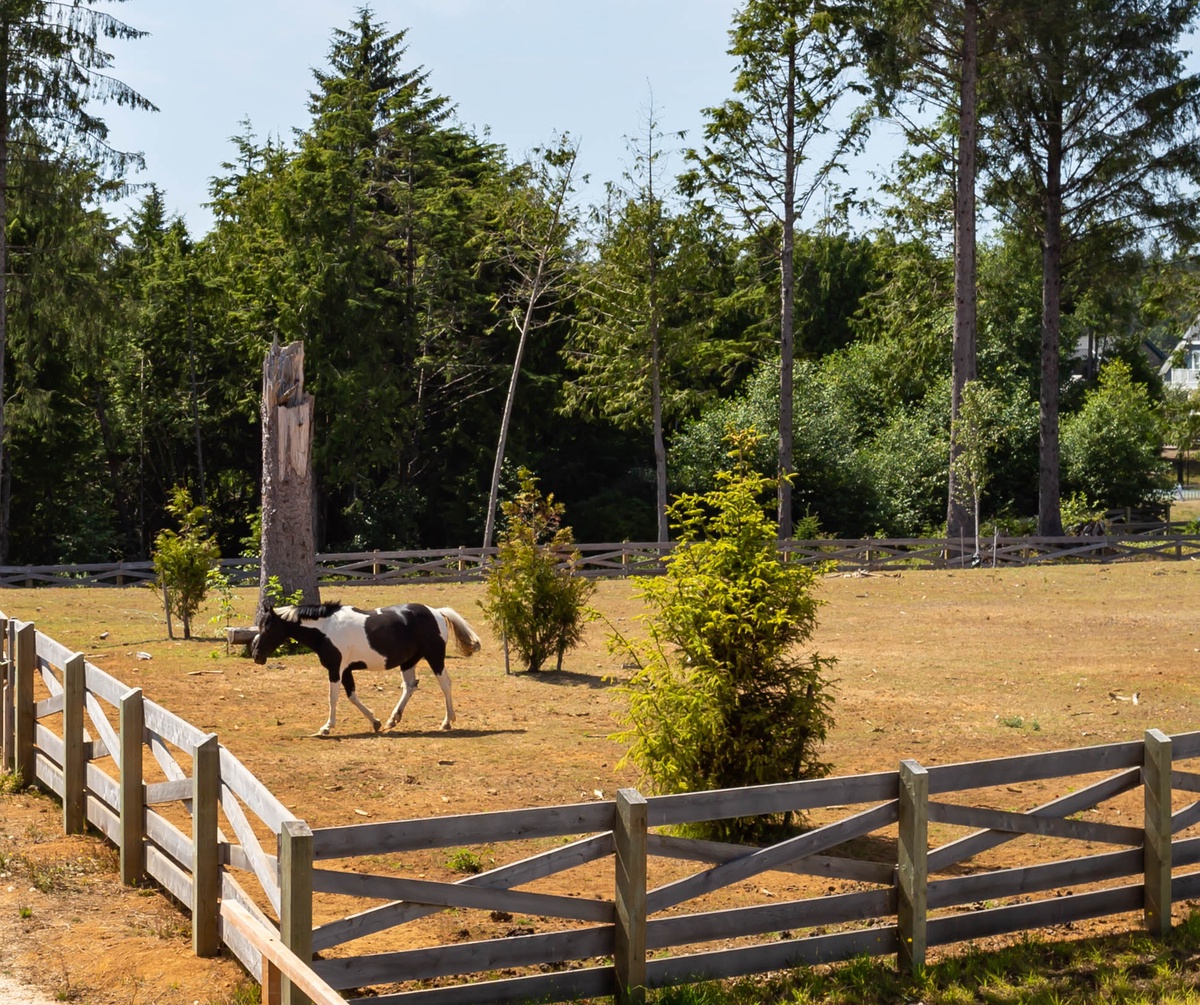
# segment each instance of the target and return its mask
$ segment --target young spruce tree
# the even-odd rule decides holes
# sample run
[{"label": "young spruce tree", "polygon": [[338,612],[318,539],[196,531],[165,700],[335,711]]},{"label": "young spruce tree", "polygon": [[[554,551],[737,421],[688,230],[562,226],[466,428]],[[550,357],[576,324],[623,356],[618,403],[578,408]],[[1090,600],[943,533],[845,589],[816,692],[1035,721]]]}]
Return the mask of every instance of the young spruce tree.
[{"label": "young spruce tree", "polygon": [[[614,638],[614,645],[632,657],[638,667],[626,688],[629,698],[626,730],[617,737],[630,745],[627,757],[639,767],[656,792],[670,793],[782,782],[822,776],[829,770],[817,754],[832,720],[828,673],[836,660],[800,650],[814,632],[818,605],[812,589],[822,569],[782,561],[777,546],[777,525],[764,510],[764,494],[775,486],[750,466],[758,436],[752,430],[730,433],[732,470],[718,473],[716,487],[702,494],[682,495],[669,510],[680,542],[666,560],[666,575],[637,579],[639,595],[648,605],[645,639]],[[776,824],[793,825],[790,812],[782,820],[732,819],[705,824],[703,836],[721,839],[761,837]]]}]

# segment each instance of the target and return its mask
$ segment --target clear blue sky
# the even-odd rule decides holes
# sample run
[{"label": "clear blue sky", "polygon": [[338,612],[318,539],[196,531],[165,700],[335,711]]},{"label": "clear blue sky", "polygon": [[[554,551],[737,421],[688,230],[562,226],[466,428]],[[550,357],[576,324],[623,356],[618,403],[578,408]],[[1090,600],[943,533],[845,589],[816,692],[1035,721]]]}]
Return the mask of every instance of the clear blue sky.
[{"label": "clear blue sky", "polygon": [[[618,179],[628,160],[625,136],[637,135],[651,94],[664,133],[686,129],[698,143],[702,108],[719,103],[731,93],[733,60],[725,53],[735,0],[376,0],[371,9],[392,31],[407,29],[408,60],[429,70],[431,88],[455,102],[460,121],[507,147],[513,160],[565,130],[580,142],[580,166],[593,180],[583,197],[598,202],[603,181]],[[184,216],[194,237],[209,230],[208,182],[233,155],[232,138],[246,118],[259,138],[276,135],[291,143],[293,128],[306,126],[313,68],[325,67],[332,28],[347,28],[362,3],[357,0],[130,0],[108,9],[150,35],[136,42],[113,44],[115,74],[160,107],[158,113],[131,113],[109,106],[102,111],[118,148],[144,151],[148,168],[133,180],[154,182],[164,191],[168,208]],[[667,169],[681,169],[682,157],[674,156]]]}]

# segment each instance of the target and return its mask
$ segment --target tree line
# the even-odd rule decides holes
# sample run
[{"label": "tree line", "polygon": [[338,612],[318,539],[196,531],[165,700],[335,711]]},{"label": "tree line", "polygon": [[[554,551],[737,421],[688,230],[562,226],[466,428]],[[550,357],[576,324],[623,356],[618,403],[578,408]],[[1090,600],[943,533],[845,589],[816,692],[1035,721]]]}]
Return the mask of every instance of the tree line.
[{"label": "tree line", "polygon": [[[326,64],[314,73],[306,126],[290,141],[258,139],[247,122],[211,183],[212,229],[201,237],[166,212],[164,193],[150,185],[124,220],[105,211],[137,157],[112,150],[96,106],[106,99],[152,108],[151,100],[121,85],[104,40],[140,35],[94,3],[0,2],[0,63],[7,81],[0,120],[0,561],[34,563],[146,558],[180,486],[208,511],[222,554],[254,552],[259,518],[261,362],[273,341],[304,340],[307,389],[314,395],[315,518],[319,551],[455,546],[491,540],[500,499],[513,498],[525,468],[564,505],[577,540],[664,539],[670,497],[711,488],[728,428],[759,430],[754,464],[777,481],[780,535],[970,535],[981,513],[998,526],[1054,533],[1090,512],[1152,500],[1167,484],[1159,457],[1164,436],[1186,439],[1192,407],[1164,393],[1146,349],[1170,350],[1196,310],[1200,84],[1181,47],[1200,1],[996,3],[885,0],[869,3],[745,0],[732,13],[729,52],[738,70],[729,100],[707,110],[701,137],[670,137],[653,108],[631,130],[629,169],[589,208],[577,198],[572,137],[554,136],[524,161],[462,125],[410,51],[410,39],[365,8],[331,34]],[[873,156],[882,122],[901,126],[906,149],[870,199],[847,187],[842,173],[852,157]]]}]

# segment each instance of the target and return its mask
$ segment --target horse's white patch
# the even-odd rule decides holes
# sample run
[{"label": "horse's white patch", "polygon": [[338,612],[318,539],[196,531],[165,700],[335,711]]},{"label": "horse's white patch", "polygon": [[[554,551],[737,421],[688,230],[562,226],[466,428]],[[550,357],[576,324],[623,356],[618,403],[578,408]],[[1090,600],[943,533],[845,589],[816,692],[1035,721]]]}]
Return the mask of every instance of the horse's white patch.
[{"label": "horse's white patch", "polygon": [[450,629],[446,618],[442,613],[440,609],[433,608],[429,608],[437,623],[439,632],[443,642],[448,642]]}]

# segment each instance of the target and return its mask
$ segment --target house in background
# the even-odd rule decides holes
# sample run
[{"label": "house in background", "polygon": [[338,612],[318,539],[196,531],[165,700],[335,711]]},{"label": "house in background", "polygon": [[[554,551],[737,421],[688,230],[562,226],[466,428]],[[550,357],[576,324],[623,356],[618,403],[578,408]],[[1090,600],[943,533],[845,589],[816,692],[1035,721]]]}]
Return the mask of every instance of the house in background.
[{"label": "house in background", "polygon": [[1159,374],[1165,386],[1180,388],[1188,392],[1195,390],[1200,384],[1200,318],[1196,319],[1159,369]]}]

